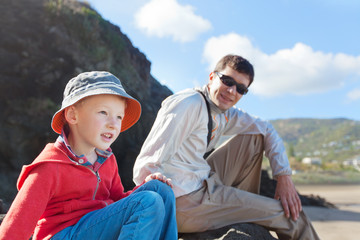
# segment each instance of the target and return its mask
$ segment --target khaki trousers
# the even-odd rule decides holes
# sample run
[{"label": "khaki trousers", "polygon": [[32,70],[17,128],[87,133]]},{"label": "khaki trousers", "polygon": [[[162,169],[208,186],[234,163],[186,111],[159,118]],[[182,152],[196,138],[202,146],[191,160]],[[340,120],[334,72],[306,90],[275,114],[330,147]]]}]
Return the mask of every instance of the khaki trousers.
[{"label": "khaki trousers", "polygon": [[270,198],[258,195],[260,186],[261,174],[261,166],[264,149],[264,143],[262,135],[237,135],[226,142],[214,151],[207,159],[213,171],[208,179],[204,180],[203,187],[196,191],[180,197],[176,199],[177,213],[178,232],[201,232],[207,230],[216,229],[225,226],[237,223],[248,222],[254,223],[265,227],[269,230],[275,231],[280,239],[308,240],[319,239],[309,219],[308,219],[302,211],[297,221],[286,218],[280,201]]}]

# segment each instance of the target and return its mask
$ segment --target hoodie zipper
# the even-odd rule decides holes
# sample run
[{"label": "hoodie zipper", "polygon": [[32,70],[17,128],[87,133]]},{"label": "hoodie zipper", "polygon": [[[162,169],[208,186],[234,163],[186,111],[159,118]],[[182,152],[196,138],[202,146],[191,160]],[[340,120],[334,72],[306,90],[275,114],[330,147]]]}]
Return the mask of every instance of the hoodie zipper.
[{"label": "hoodie zipper", "polygon": [[[95,190],[93,196],[92,200],[95,200],[96,195],[101,181],[101,179],[100,175],[98,171],[95,171],[89,168],[86,169],[89,169],[97,178],[97,182]],[[108,204],[105,200],[104,202],[107,207],[108,205]]]},{"label": "hoodie zipper", "polygon": [[95,171],[87,167],[86,168],[88,169],[96,176],[97,180],[96,188],[95,189],[92,200],[95,200],[95,197],[97,193],[101,180],[100,176],[98,172],[99,171]]},{"label": "hoodie zipper", "polygon": [[99,175],[98,171],[93,171],[97,178],[97,182],[94,194],[93,195],[93,200],[95,200],[95,197],[99,187],[99,185],[101,181],[100,175]]}]

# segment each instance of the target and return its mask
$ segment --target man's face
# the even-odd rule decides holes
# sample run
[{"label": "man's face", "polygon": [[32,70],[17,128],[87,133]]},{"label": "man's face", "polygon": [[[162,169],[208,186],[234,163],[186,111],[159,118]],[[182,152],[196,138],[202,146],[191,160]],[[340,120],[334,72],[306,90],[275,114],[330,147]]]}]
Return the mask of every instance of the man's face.
[{"label": "man's face", "polygon": [[[221,81],[219,77],[216,73],[212,72],[209,78],[209,84],[208,84],[210,95],[211,100],[222,110],[226,110],[232,107],[241,99],[242,95],[236,91],[236,85],[230,86],[232,87],[227,86]],[[249,76],[243,73],[240,73],[230,67],[226,66],[226,68],[218,73],[228,76],[232,78],[238,83],[245,85],[246,87],[249,86],[250,82]]]}]

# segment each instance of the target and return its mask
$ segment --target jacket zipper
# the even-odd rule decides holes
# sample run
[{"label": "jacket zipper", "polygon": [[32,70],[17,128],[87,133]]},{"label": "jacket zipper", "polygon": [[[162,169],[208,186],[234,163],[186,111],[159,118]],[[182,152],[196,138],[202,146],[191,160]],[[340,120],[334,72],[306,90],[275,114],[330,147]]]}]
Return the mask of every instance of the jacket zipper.
[{"label": "jacket zipper", "polygon": [[[95,200],[96,195],[101,181],[101,178],[98,171],[95,171],[89,168],[86,169],[89,169],[97,178],[97,182],[95,190],[93,196],[92,200]],[[105,201],[106,206],[109,204]]]},{"label": "jacket zipper", "polygon": [[97,178],[97,182],[94,194],[93,195],[93,200],[95,200],[95,197],[99,187],[99,185],[101,181],[100,175],[99,175],[98,171],[95,171],[91,170],[95,175]]}]

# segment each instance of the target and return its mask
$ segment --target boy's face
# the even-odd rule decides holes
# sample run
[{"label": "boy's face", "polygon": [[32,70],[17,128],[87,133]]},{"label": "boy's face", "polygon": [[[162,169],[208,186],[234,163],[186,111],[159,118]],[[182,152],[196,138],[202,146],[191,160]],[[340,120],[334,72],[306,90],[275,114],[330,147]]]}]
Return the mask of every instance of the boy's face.
[{"label": "boy's face", "polygon": [[96,148],[98,149],[105,150],[109,148],[112,143],[116,140],[120,133],[122,122],[125,114],[126,100],[116,95],[110,95],[104,94],[102,95],[98,95],[87,97],[78,104],[73,105],[74,115],[74,121],[69,121],[71,141],[69,141],[74,152],[79,155],[83,154],[87,155]]},{"label": "boy's face", "polygon": [[[211,72],[209,79],[209,83],[208,85],[209,89],[210,97],[214,104],[218,106],[222,110],[226,110],[232,107],[240,100],[243,95],[237,92],[235,85],[229,87],[224,84],[214,72]],[[250,83],[249,76],[243,73],[237,71],[228,66],[224,70],[220,71],[221,74],[228,76],[232,78],[238,83],[242,84],[248,87]]]}]

